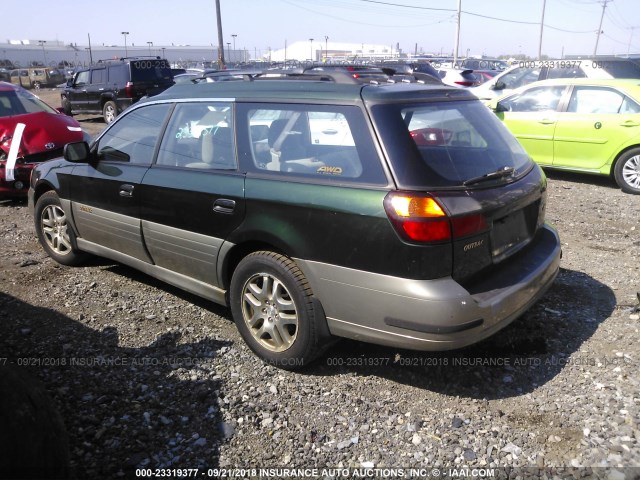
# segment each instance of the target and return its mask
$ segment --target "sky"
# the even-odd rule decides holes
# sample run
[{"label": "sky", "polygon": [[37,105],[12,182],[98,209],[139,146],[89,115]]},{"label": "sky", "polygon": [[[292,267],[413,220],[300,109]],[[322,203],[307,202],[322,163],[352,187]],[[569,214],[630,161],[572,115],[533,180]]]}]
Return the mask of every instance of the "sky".
[{"label": "sky", "polygon": [[[640,0],[506,0],[220,0],[224,43],[259,54],[301,41],[325,43],[326,36],[330,42],[388,45],[408,53],[418,52],[452,54],[455,45],[458,1],[461,5],[459,54],[495,56],[522,54],[536,58],[540,37],[540,24],[545,3],[542,54],[558,58],[562,55],[593,53],[605,1],[606,5],[597,54],[640,53]],[[206,46],[218,44],[215,0],[110,0],[103,2],[84,0],[30,0],[26,3],[4,0],[2,8],[2,25],[0,29],[0,42],[11,40],[55,40],[87,46],[89,34],[93,45],[124,45],[123,31],[127,31],[127,45],[144,46],[151,41],[155,47],[177,45]],[[39,14],[26,16],[25,10]]]}]

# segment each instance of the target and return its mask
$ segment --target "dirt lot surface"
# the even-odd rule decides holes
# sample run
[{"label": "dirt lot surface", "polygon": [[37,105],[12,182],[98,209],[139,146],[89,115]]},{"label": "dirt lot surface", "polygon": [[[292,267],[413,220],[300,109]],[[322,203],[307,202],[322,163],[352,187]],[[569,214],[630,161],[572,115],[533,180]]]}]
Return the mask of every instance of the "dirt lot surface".
[{"label": "dirt lot surface", "polygon": [[[258,361],[244,345],[226,309],[180,291],[113,262],[97,259],[80,268],[61,267],[45,256],[35,237],[32,219],[24,203],[0,202],[0,361],[39,378],[62,416],[68,433],[71,471],[73,478],[136,478],[136,469],[198,469],[198,478],[220,478],[232,468],[390,468],[438,469],[439,478],[453,477],[452,468],[512,468],[511,475],[630,479],[640,476],[640,325],[637,293],[640,289],[640,197],[624,194],[608,178],[550,173],[547,219],[558,228],[563,244],[562,269],[552,289],[532,309],[500,333],[474,347],[438,354],[403,351],[341,340],[312,366],[297,374],[279,370]],[[94,134],[105,126],[99,119],[78,117],[83,127]]]}]

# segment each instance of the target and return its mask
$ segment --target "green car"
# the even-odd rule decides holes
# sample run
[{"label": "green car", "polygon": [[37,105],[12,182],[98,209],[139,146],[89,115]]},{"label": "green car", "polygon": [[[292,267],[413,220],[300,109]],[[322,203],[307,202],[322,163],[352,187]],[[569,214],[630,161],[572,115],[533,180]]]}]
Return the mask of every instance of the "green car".
[{"label": "green car", "polygon": [[492,108],[535,161],[543,167],[612,176],[624,192],[640,195],[640,81],[636,79],[612,79],[606,80],[584,79],[558,79],[532,83],[490,104]]}]

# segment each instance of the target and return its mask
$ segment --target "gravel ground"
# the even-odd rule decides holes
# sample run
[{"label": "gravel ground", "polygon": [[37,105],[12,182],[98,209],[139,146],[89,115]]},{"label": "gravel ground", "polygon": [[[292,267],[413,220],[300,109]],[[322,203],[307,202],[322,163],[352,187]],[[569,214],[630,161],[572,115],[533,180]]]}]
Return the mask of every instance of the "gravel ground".
[{"label": "gravel ground", "polygon": [[[454,352],[436,353],[410,352],[341,340],[313,365],[298,373],[282,371],[259,362],[242,342],[228,310],[161,283],[122,265],[99,259],[79,268],[62,267],[47,258],[38,244],[26,203],[0,202],[0,367],[4,358],[41,379],[64,419],[69,438],[73,478],[135,478],[136,468],[199,468],[201,475],[216,476],[215,468],[437,468],[452,478],[460,468],[516,468],[510,474],[625,479],[640,478],[640,360],[638,307],[640,242],[640,197],[624,194],[609,180],[594,177],[549,173],[548,218],[559,230],[563,244],[562,269],[552,289],[526,314],[497,335],[476,346]],[[105,126],[97,119],[81,121],[97,131]]]}]

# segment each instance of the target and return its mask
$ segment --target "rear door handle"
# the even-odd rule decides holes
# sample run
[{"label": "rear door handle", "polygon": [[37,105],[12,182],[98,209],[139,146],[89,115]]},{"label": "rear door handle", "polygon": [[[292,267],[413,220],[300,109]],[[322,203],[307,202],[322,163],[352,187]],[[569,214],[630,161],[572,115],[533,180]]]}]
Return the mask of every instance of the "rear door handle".
[{"label": "rear door handle", "polygon": [[123,197],[133,197],[134,185],[128,184],[122,184],[120,187],[119,195]]},{"label": "rear door handle", "polygon": [[632,127],[639,126],[640,124],[640,123],[637,122],[633,120],[627,120],[622,123],[619,125],[626,127]]},{"label": "rear door handle", "polygon": [[539,123],[547,125],[556,123],[556,121],[552,119],[543,119],[539,121]]},{"label": "rear door handle", "polygon": [[228,214],[232,214],[234,211],[236,203],[234,200],[222,198],[214,200],[213,208],[214,212],[219,213]]}]

